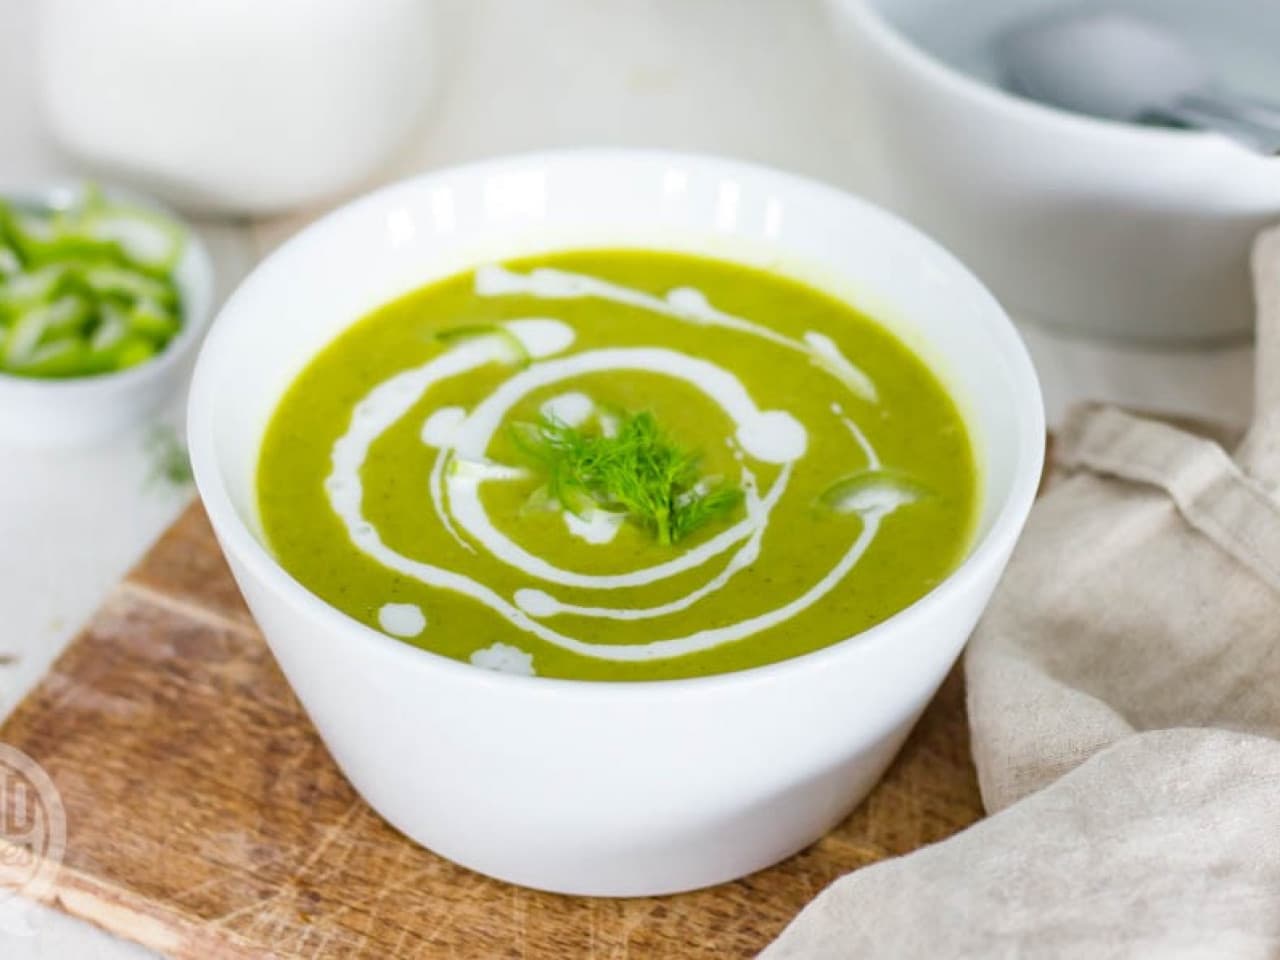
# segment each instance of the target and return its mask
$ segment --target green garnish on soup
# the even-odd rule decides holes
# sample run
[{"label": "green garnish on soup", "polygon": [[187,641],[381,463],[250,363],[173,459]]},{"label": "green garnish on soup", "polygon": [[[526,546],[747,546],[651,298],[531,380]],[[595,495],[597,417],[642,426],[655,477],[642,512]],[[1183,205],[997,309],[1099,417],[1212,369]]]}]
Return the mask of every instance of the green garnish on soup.
[{"label": "green garnish on soup", "polygon": [[262,442],[256,485],[262,528],[280,564],[319,597],[369,626],[427,650],[487,669],[581,680],[671,679],[747,669],[815,651],[861,632],[918,600],[949,574],[967,550],[977,510],[977,473],[965,423],[941,381],[894,333],[838,299],[780,275],[721,261],[642,249],[565,252],[468,271],[414,291],[359,320],[315,356],[280,400]]}]

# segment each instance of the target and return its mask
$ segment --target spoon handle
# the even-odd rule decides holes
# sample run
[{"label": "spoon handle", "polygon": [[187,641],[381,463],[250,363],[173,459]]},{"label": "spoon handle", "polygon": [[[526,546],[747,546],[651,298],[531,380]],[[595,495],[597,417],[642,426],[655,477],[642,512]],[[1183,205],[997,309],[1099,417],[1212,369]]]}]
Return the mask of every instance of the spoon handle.
[{"label": "spoon handle", "polygon": [[1221,95],[1210,91],[1197,91],[1183,96],[1176,101],[1155,111],[1157,118],[1196,128],[1211,130],[1227,136],[1264,155],[1280,155],[1280,107],[1261,101]]},{"label": "spoon handle", "polygon": [[1280,127],[1280,103],[1251,96],[1235,95],[1231,98],[1237,103],[1242,115],[1257,122]]}]

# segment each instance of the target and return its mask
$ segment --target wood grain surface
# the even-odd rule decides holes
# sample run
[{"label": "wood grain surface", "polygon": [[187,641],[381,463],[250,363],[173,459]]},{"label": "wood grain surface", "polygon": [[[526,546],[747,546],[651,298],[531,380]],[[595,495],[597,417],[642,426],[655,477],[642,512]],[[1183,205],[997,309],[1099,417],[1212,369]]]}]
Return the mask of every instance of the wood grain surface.
[{"label": "wood grain surface", "polygon": [[232,582],[202,511],[194,505],[116,590],[39,686],[0,729],[0,740],[25,752],[49,771],[68,814],[67,849],[51,900],[64,910],[176,958],[526,958],[729,958],[754,956],[827,883],[849,871],[947,837],[981,816],[958,673],[950,677],[882,784],[838,829],[813,846],[776,867],[731,884],[674,897],[618,900],[563,897],[516,888],[462,869],[406,840],[366,806],[339,773],[279,672]]}]

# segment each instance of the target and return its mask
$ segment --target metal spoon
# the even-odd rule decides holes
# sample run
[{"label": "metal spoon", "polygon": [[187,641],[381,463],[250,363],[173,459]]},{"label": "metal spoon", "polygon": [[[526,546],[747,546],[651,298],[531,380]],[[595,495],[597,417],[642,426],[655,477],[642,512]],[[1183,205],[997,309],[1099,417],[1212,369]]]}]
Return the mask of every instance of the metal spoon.
[{"label": "metal spoon", "polygon": [[1185,44],[1158,25],[1122,13],[1089,11],[1043,19],[1011,29],[997,40],[996,53],[1008,87],[1024,95],[1071,111],[1115,120],[1214,130],[1264,154],[1280,154],[1280,106],[1223,90],[1207,67]]}]

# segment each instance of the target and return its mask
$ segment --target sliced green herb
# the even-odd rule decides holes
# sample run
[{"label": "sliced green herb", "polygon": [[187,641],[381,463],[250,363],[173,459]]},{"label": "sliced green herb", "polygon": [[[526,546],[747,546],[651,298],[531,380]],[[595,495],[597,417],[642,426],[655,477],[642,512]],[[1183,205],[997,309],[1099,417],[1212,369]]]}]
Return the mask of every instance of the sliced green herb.
[{"label": "sliced green herb", "polygon": [[514,444],[545,473],[546,484],[533,494],[541,503],[554,502],[580,517],[596,509],[624,512],[631,521],[650,532],[659,543],[670,546],[712,522],[726,518],[738,507],[744,497],[740,489],[699,475],[699,456],[677,445],[660,427],[651,412],[633,414],[611,411],[616,420],[611,431],[571,426],[544,413],[536,423],[513,422],[510,431]]},{"label": "sliced green herb", "polygon": [[886,513],[929,496],[929,491],[911,477],[896,471],[881,469],[867,469],[839,479],[819,495],[815,506],[821,512],[840,515],[856,514],[863,516],[874,513]]},{"label": "sliced green herb", "polygon": [[157,424],[146,437],[146,451],[151,462],[148,478],[148,486],[163,482],[175,487],[185,487],[191,484],[193,476],[187,449],[174,428],[167,424]]},{"label": "sliced green herb", "polygon": [[32,375],[47,376],[60,376],[79,368],[83,362],[85,349],[83,342],[75,339],[63,339],[46,343],[35,349],[22,364],[21,370]]},{"label": "sliced green herb", "polygon": [[460,326],[439,331],[435,335],[437,340],[447,345],[452,345],[479,339],[492,338],[501,345],[506,356],[511,364],[522,368],[528,366],[532,359],[522,341],[507,329],[499,324],[474,324]]}]

